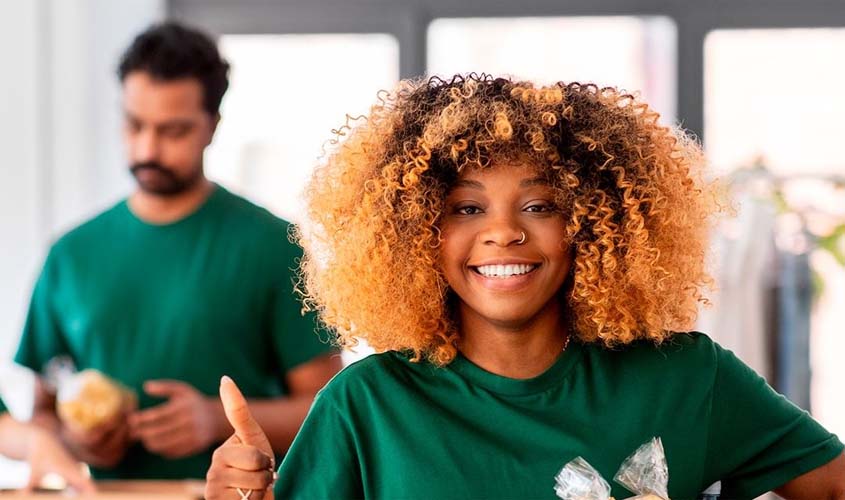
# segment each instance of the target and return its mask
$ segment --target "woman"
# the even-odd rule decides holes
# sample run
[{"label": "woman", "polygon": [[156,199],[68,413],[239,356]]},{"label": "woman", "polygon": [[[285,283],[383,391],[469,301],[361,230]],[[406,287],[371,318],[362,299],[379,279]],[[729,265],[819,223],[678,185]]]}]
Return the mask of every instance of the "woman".
[{"label": "woman", "polygon": [[52,473],[62,476],[70,486],[83,493],[93,493],[95,489],[90,479],[82,473],[82,464],[73,458],[56,437],[45,430],[32,424],[15,421],[6,411],[5,405],[0,399],[0,455],[19,460],[26,460],[30,468],[30,477],[24,489],[31,490],[38,486],[45,475]]},{"label": "woman", "polygon": [[[474,75],[404,84],[374,107],[365,123],[341,130],[338,148],[315,173],[307,192],[311,230],[300,237],[308,256],[302,265],[306,303],[318,310],[348,348],[362,337],[380,353],[348,367],[322,390],[280,469],[274,495],[286,498],[554,498],[554,475],[570,460],[581,455],[608,480],[636,447],[659,435],[666,451],[670,498],[694,498],[711,483],[722,480],[723,498],[752,498],[773,488],[787,498],[823,498],[845,495],[845,459],[842,442],[771,389],[753,371],[701,333],[682,333],[692,326],[709,278],[703,269],[707,234],[718,205],[714,187],[702,180],[703,159],[697,144],[682,133],[659,125],[657,114],[628,94],[588,85],[562,83],[542,88],[526,82]],[[232,383],[220,386],[237,434],[218,451],[209,473],[208,498],[258,497],[271,481],[257,428]],[[620,499],[630,493],[613,483],[613,495]]]}]

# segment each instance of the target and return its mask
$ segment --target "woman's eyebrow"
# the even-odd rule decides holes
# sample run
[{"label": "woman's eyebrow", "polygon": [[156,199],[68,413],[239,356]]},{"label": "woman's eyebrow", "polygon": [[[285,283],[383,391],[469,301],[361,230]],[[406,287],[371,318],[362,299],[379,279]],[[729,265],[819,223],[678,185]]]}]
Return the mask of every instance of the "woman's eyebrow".
[{"label": "woman's eyebrow", "polygon": [[540,186],[547,186],[549,185],[548,181],[544,178],[540,177],[534,177],[536,178],[525,179],[520,182],[520,187],[530,187],[539,185]]},{"label": "woman's eyebrow", "polygon": [[462,187],[471,188],[482,190],[486,190],[484,186],[481,182],[470,180],[459,180],[454,184],[453,189]]}]

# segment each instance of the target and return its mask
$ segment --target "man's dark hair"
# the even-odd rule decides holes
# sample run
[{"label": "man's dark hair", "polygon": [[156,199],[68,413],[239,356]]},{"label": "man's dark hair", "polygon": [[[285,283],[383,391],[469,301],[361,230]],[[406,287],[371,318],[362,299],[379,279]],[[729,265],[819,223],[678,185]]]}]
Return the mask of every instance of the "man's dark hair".
[{"label": "man's dark hair", "polygon": [[131,72],[140,71],[148,73],[156,80],[168,81],[186,78],[196,78],[202,85],[204,92],[203,107],[212,115],[218,115],[221,101],[228,87],[228,73],[229,65],[221,56],[213,39],[201,31],[173,22],[166,22],[152,26],[137,36],[123,55],[117,72],[122,83]]}]

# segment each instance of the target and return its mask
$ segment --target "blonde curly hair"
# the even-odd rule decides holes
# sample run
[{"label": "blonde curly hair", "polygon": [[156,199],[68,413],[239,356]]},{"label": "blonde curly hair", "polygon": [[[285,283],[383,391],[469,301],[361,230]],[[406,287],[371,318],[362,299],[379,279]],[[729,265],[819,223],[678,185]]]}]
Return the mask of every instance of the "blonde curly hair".
[{"label": "blonde curly hair", "polygon": [[450,305],[451,292],[438,263],[439,225],[448,192],[464,168],[485,168],[516,159],[538,167],[555,191],[557,206],[563,211],[567,235],[571,238],[574,263],[570,285],[561,290],[576,336],[585,342],[600,342],[609,347],[647,338],[659,344],[675,332],[691,328],[700,302],[707,302],[702,292],[711,281],[704,268],[707,236],[719,206],[714,185],[703,180],[703,156],[697,143],[682,131],[660,125],[657,113],[632,95],[607,87],[576,83],[537,86],[529,82],[472,74],[465,76],[401,82],[393,92],[382,92],[367,118],[350,120],[335,133],[334,149],[316,169],[306,191],[308,230],[296,234],[304,250],[300,288],[307,308],[318,310],[323,321],[337,332],[339,345],[350,348],[362,337],[377,351],[407,350],[438,365],[449,364],[456,354],[460,336]]}]

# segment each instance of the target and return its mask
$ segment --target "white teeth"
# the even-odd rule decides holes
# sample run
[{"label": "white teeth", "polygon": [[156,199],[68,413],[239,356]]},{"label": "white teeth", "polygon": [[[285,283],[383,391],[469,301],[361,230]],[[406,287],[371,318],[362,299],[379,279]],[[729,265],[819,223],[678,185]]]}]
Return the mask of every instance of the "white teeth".
[{"label": "white teeth", "polygon": [[528,264],[509,264],[507,265],[486,265],[477,267],[478,272],[486,277],[507,278],[512,276],[525,274],[533,270],[537,266]]}]

